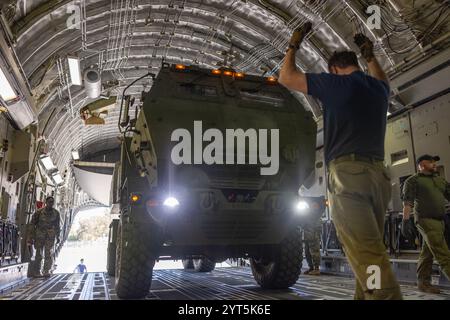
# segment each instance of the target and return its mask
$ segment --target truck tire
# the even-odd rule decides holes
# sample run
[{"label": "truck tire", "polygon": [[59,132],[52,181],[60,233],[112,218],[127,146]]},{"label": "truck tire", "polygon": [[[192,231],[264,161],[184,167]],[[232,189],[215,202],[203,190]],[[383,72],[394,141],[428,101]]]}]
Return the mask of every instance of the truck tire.
[{"label": "truck tire", "polygon": [[117,296],[122,299],[138,299],[143,298],[149,293],[151,286],[153,268],[156,260],[159,243],[157,239],[157,232],[152,232],[151,226],[146,226],[139,223],[125,222],[121,220],[118,231],[116,257],[115,286]]},{"label": "truck tire", "polygon": [[209,272],[214,270],[215,268],[215,262],[205,257],[206,258],[197,259],[193,259],[194,270],[197,272]]},{"label": "truck tire", "polygon": [[107,274],[112,277],[116,276],[115,275],[115,271],[116,267],[115,263],[116,257],[116,244],[114,243],[108,243],[107,254]]},{"label": "truck tire", "polygon": [[116,262],[116,252],[117,236],[119,221],[119,219],[115,219],[111,222],[110,227],[110,233],[108,241],[107,256],[107,271],[108,275],[113,277],[115,276]]},{"label": "truck tire", "polygon": [[194,269],[193,259],[183,259],[182,262],[184,269],[185,270]]},{"label": "truck tire", "polygon": [[302,243],[301,230],[297,227],[284,239],[276,253],[271,258],[264,257],[257,259],[252,257],[250,260],[251,269],[255,280],[263,289],[285,289],[296,283],[301,273],[302,262],[303,258],[302,249]]}]

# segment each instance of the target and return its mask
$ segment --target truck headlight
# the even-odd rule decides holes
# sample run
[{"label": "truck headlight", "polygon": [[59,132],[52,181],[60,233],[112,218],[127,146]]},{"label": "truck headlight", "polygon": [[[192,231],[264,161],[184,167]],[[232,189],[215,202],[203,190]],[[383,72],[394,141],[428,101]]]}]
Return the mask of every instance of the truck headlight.
[{"label": "truck headlight", "polygon": [[308,209],[310,209],[310,205],[305,201],[303,200],[299,200],[296,206],[296,210],[299,214],[303,214],[307,213]]},{"label": "truck headlight", "polygon": [[179,201],[174,197],[169,197],[164,200],[163,205],[167,207],[174,208],[178,206],[179,205]]}]

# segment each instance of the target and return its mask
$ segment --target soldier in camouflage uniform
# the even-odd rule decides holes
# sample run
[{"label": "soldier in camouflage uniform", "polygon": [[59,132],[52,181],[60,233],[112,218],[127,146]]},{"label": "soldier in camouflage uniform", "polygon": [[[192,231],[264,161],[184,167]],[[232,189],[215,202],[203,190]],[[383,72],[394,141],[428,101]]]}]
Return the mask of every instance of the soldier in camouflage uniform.
[{"label": "soldier in camouflage uniform", "polygon": [[54,260],[54,250],[55,238],[57,245],[60,241],[60,215],[58,211],[53,208],[54,202],[54,198],[50,196],[46,198],[46,206],[43,208],[38,210],[33,216],[31,223],[33,230],[33,240],[36,251],[36,255],[35,262],[37,271],[35,275],[37,277],[41,276],[40,272],[42,259],[42,254],[44,251],[44,259],[43,276],[46,277],[50,276],[50,269],[52,268]]},{"label": "soldier in camouflage uniform", "polygon": [[320,275],[320,270],[319,270],[321,258],[320,249],[321,232],[322,230],[321,216],[322,212],[320,215],[312,216],[310,217],[310,221],[303,226],[303,238],[305,246],[305,256],[310,270],[305,271],[304,274],[315,275]]},{"label": "soldier in camouflage uniform", "polygon": [[450,279],[450,251],[448,247],[444,236],[445,226],[444,220],[445,212],[445,202],[450,200],[450,184],[443,178],[438,175],[436,162],[440,160],[440,156],[423,155],[417,159],[417,163],[419,172],[406,180],[404,184],[402,197],[404,202],[403,217],[403,223],[410,219],[411,214],[414,214],[415,222],[418,230],[423,238],[422,249],[419,258],[417,267],[418,287],[420,291],[439,294],[440,292],[439,288],[432,286],[431,281],[433,258],[437,261],[447,279]]}]

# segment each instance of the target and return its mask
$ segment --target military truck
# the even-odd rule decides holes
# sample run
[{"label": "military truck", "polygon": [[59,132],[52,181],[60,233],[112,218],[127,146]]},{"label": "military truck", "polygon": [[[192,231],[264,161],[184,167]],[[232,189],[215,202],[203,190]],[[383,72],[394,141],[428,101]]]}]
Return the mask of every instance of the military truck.
[{"label": "military truck", "polygon": [[[262,288],[287,288],[296,282],[301,272],[302,255],[300,225],[309,211],[322,210],[317,198],[299,198],[298,189],[314,170],[315,160],[316,124],[311,113],[287,90],[276,82],[275,78],[243,74],[227,68],[208,70],[193,66],[163,64],[149,92],[142,93],[142,103],[135,119],[130,121],[128,115],[129,96],[125,96],[125,110],[121,114],[121,125],[125,128],[121,149],[121,161],[116,167],[113,183],[114,189],[113,197],[120,207],[120,220],[111,224],[108,272],[114,276],[117,295],[121,298],[142,298],[149,293],[155,261],[161,259],[181,259],[186,269],[192,268],[202,273],[213,270],[216,263],[231,258],[249,258],[255,280]],[[264,173],[264,168],[268,169],[268,150],[274,155],[279,151],[278,168]],[[245,143],[239,145],[239,135],[232,136],[228,133],[240,130],[244,135]],[[220,133],[228,139],[221,141]],[[255,143],[259,149],[255,156]],[[278,141],[273,139],[278,131]],[[231,136],[236,144],[228,141]],[[179,148],[182,142],[186,148]],[[186,141],[190,137],[196,141]]]}]

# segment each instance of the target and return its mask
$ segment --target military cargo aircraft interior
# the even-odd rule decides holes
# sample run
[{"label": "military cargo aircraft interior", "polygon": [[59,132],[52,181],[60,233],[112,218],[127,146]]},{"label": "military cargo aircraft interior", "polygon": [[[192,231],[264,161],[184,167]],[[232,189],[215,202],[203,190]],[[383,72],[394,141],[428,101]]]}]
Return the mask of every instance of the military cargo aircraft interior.
[{"label": "military cargo aircraft interior", "polygon": [[[450,300],[450,0],[1,0],[0,5],[0,300],[265,300],[345,300]],[[188,304],[178,314],[191,314]]]}]

